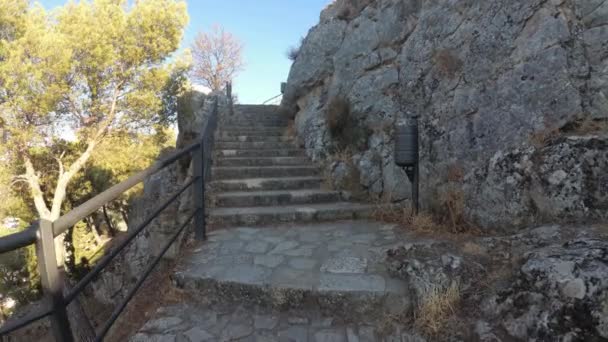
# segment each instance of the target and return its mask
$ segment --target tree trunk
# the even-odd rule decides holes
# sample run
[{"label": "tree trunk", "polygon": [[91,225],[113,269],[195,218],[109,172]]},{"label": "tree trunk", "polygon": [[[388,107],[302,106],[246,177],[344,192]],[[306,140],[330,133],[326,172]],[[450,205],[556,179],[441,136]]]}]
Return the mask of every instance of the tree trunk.
[{"label": "tree trunk", "polygon": [[97,245],[101,245],[103,242],[102,238],[101,237],[97,228],[96,222],[90,218],[87,218],[86,220],[89,228],[94,236]]},{"label": "tree trunk", "polygon": [[115,229],[112,223],[111,219],[108,214],[106,205],[103,205],[102,208],[102,213],[103,211],[104,218],[108,227],[108,232],[110,237],[114,237],[115,235]]}]

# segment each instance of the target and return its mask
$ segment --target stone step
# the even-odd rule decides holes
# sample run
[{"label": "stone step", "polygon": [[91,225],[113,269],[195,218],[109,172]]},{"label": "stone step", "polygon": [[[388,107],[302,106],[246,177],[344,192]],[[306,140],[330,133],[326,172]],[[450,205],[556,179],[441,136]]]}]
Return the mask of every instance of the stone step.
[{"label": "stone step", "polygon": [[411,302],[406,283],[390,276],[383,261],[388,250],[407,242],[400,234],[396,225],[361,220],[336,222],[321,224],[304,224],[257,228],[236,227],[211,231],[206,242],[200,244],[193,253],[181,259],[173,278],[177,286],[198,297],[220,303],[253,304],[283,312],[293,309],[316,309],[327,315],[340,317],[344,321],[356,322],[380,320],[385,318],[384,313],[395,313],[407,310]]},{"label": "stone step", "polygon": [[258,225],[288,222],[296,222],[300,223],[309,222],[320,222],[338,220],[344,220],[369,218],[377,208],[376,206],[365,204],[346,202],[332,202],[334,203],[314,204],[290,205],[271,207],[245,207],[223,208],[212,208],[209,212],[209,218],[211,223],[217,226],[244,225]]},{"label": "stone step", "polygon": [[218,149],[243,149],[247,150],[256,149],[281,149],[285,148],[292,149],[296,148],[292,142],[225,142],[217,141],[216,145]]},{"label": "stone step", "polygon": [[216,207],[245,207],[268,206],[277,206],[301,204],[316,204],[341,201],[342,197],[340,192],[317,189],[308,189],[304,190],[292,190],[241,192],[233,192],[219,193],[214,196]]},{"label": "stone step", "polygon": [[229,126],[232,125],[237,125],[251,127],[257,127],[261,128],[270,127],[285,127],[289,124],[289,120],[275,120],[253,119],[247,120],[241,119],[231,121],[233,120],[227,120],[223,123]]},{"label": "stone step", "polygon": [[310,164],[310,159],[306,157],[255,157],[251,158],[225,157],[216,159],[215,165],[220,166],[274,166],[305,165]]},{"label": "stone step", "polygon": [[256,136],[269,137],[273,136],[274,137],[281,137],[285,135],[285,129],[279,130],[233,130],[220,130],[216,137],[219,139],[223,139],[228,138],[245,136],[250,137]]},{"label": "stone step", "polygon": [[215,141],[216,143],[229,142],[283,142],[281,143],[289,142],[293,142],[293,137],[283,136],[276,136],[254,135],[238,135],[240,136],[235,136],[221,137]]},{"label": "stone step", "polygon": [[255,167],[213,167],[212,169],[213,179],[221,180],[222,179],[232,179],[255,178],[287,177],[315,176],[320,173],[317,166],[303,165],[301,166],[277,166]]},{"label": "stone step", "polygon": [[279,131],[284,132],[288,125],[271,126],[257,127],[252,127],[251,125],[235,124],[237,125],[232,124],[230,125],[226,124],[222,124],[220,128],[221,131],[238,131],[236,132],[245,131],[252,131],[261,132],[272,131],[274,132]]},{"label": "stone step", "polygon": [[297,149],[277,149],[276,150],[270,149],[253,149],[249,150],[239,149],[229,149],[217,150],[217,155],[220,157],[237,157],[241,158],[258,157],[301,157],[306,156],[305,151],[301,149]]},{"label": "stone step", "polygon": [[210,187],[216,191],[253,191],[266,190],[270,191],[275,190],[289,190],[315,188],[319,188],[324,180],[320,177],[283,177],[279,178],[259,178],[213,181]]}]

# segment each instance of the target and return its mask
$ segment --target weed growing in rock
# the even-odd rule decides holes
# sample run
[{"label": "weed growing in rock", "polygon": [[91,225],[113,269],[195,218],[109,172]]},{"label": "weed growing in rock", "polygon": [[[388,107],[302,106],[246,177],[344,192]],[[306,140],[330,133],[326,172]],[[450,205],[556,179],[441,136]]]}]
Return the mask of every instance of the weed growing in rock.
[{"label": "weed growing in rock", "polygon": [[540,130],[535,132],[530,136],[529,141],[533,146],[539,149],[545,147],[553,140],[559,136],[559,129],[551,128]]},{"label": "weed growing in rock", "polygon": [[429,288],[419,304],[415,312],[415,320],[414,325],[417,330],[426,335],[431,337],[439,335],[449,321],[454,315],[461,300],[460,285],[454,281],[449,287],[433,286]]}]

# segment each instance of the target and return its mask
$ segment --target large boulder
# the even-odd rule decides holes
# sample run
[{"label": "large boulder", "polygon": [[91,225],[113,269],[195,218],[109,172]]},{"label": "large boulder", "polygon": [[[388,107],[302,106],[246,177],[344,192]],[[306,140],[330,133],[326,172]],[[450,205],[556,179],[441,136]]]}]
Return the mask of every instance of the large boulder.
[{"label": "large boulder", "polygon": [[[608,110],[608,28],[608,3],[598,0],[489,0],[485,1],[453,0],[426,1],[414,0],[337,0],[322,12],[319,24],[310,30],[290,71],[282,106],[296,112],[295,125],[300,140],[315,161],[336,161],[336,151],[349,150],[360,175],[358,187],[368,193],[399,201],[408,196],[409,186],[405,173],[393,164],[392,136],[395,125],[419,114],[421,130],[421,195],[425,208],[440,209],[445,191],[462,191],[464,214],[483,227],[516,227],[549,220],[605,219],[608,205],[600,190],[589,192],[593,185],[606,189],[605,170]],[[332,103],[336,98],[349,103],[348,120],[365,135],[363,143],[346,141],[331,131]],[[527,169],[516,174],[505,174],[520,168]],[[381,160],[369,163],[370,155]]]}]

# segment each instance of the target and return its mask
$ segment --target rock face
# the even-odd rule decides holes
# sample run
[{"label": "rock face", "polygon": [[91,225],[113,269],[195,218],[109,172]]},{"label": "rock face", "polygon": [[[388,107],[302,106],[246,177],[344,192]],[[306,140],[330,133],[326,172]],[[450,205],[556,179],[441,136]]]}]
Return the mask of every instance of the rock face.
[{"label": "rock face", "polygon": [[[409,186],[405,173],[394,165],[392,135],[395,125],[418,114],[421,134],[421,194],[424,207],[441,210],[442,199],[457,192],[463,196],[465,214],[483,227],[517,227],[551,218],[563,220],[605,219],[608,213],[606,169],[608,135],[606,131],[608,116],[608,2],[597,0],[490,0],[486,1],[454,0],[427,1],[413,0],[338,0],[322,12],[319,24],[310,30],[291,69],[282,106],[296,112],[295,126],[301,142],[316,161],[328,161],[328,176],[341,180],[347,175],[368,194],[381,195],[396,201],[408,198]],[[346,112],[349,128],[343,128],[352,140],[345,143],[331,124],[336,112]],[[349,110],[331,107],[336,98],[346,102]],[[352,156],[340,157],[334,151],[351,150]]]},{"label": "rock face", "polygon": [[418,241],[414,239],[407,245],[388,251],[387,262],[390,273],[406,281],[413,301],[419,303],[427,297],[429,288],[446,288],[455,282],[459,285],[461,297],[458,310],[454,315],[463,323],[455,327],[446,326],[445,333],[449,335],[456,331],[462,334],[460,338],[467,341],[602,341],[608,340],[608,246],[605,233],[596,234],[587,226],[544,226],[525,230],[518,234],[495,237],[470,239],[464,246],[450,241]]},{"label": "rock face", "polygon": [[583,341],[598,341],[608,338],[608,281],[605,276],[608,272],[608,243],[602,240],[590,239],[578,239],[559,245],[553,245],[535,250],[527,255],[512,286],[499,292],[497,296],[490,298],[486,304],[486,312],[489,316],[500,317],[498,325],[510,336],[522,340]]}]

